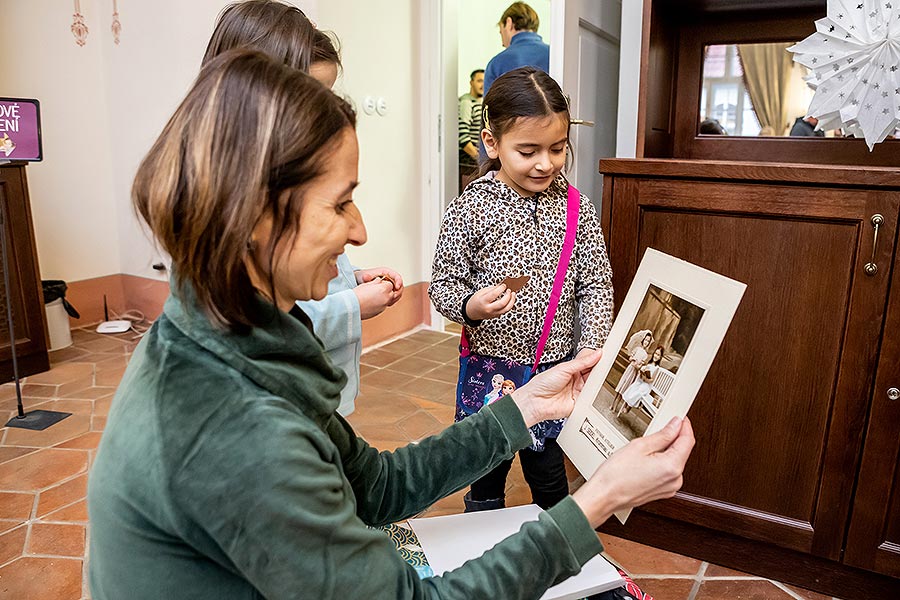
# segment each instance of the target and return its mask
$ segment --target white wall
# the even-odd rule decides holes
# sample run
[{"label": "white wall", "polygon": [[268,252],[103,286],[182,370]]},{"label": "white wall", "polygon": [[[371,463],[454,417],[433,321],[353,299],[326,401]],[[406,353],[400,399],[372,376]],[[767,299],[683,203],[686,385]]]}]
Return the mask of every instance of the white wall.
[{"label": "white wall", "polygon": [[[40,98],[42,107],[45,162],[29,166],[28,174],[42,277],[75,280],[120,273],[159,277],[149,266],[160,257],[135,217],[130,204],[130,187],[137,166],[194,79],[215,19],[228,0],[158,0],[154,2],[120,2],[121,44],[114,45],[110,29],[112,4],[103,0],[80,0],[89,33],[86,46],[78,48],[71,33],[72,3],[53,0],[0,0],[4,36],[0,36],[0,78],[3,96]],[[417,132],[412,0],[367,2],[294,0],[322,28],[334,30],[342,40],[345,68],[343,86],[359,107],[364,94],[386,97],[390,108],[387,117],[359,116],[362,184],[357,194],[369,227],[370,244],[350,252],[353,260],[363,265],[388,264],[397,268],[413,283],[422,277],[419,225]]]},{"label": "white wall", "polygon": [[42,278],[76,280],[120,271],[120,248],[117,211],[113,201],[110,131],[105,73],[102,68],[102,29],[109,26],[96,9],[98,0],[82,0],[81,5],[90,32],[87,45],[79,47],[70,31],[73,4],[53,0],[0,0],[3,33],[0,37],[0,96],[38,98],[41,104],[44,161],[27,167],[31,204]]},{"label": "white wall", "polygon": [[[476,69],[484,69],[491,58],[503,50],[498,25],[499,19],[513,0],[455,0],[459,3],[458,16],[459,38],[458,63],[458,96],[469,91],[469,74]],[[537,12],[540,23],[538,32],[548,44],[550,37],[551,15],[550,0],[528,0],[528,4]]]},{"label": "white wall", "polygon": [[[365,2],[339,2],[333,1],[319,3],[318,27],[336,32],[341,42],[343,73],[334,88],[350,98],[358,110],[358,137],[360,144],[360,184],[354,195],[367,225],[369,241],[364,247],[348,249],[348,254],[354,264],[362,266],[390,266],[398,270],[409,283],[422,281],[424,270],[420,237],[422,203],[419,194],[423,155],[420,149],[419,117],[420,103],[417,31],[418,15],[415,0],[369,0]],[[387,101],[388,110],[385,116],[363,114],[364,96],[381,97]]]}]

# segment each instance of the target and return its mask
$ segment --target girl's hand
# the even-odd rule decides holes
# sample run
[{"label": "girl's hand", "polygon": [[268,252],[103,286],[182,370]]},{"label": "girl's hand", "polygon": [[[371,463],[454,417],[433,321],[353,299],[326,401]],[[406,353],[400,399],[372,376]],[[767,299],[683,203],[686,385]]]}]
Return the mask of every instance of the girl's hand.
[{"label": "girl's hand", "polygon": [[573,498],[582,510],[592,527],[596,528],[617,511],[641,505],[651,501],[671,497],[681,488],[683,470],[695,442],[691,425],[688,419],[673,418],[665,428],[652,435],[635,439],[615,453],[599,467],[586,483],[573,494]]},{"label": "girl's hand", "polygon": [[536,375],[525,385],[513,391],[511,395],[522,413],[526,426],[530,427],[542,421],[567,417],[574,407],[576,397],[583,387],[588,374],[600,359],[601,351],[595,350],[563,363]]},{"label": "girl's hand", "polygon": [[392,305],[399,299],[401,292],[395,292],[393,286],[389,281],[378,278],[376,278],[359,285],[353,289],[359,303],[360,309],[360,317],[364,320],[376,316]]},{"label": "girl's hand", "polygon": [[403,281],[401,275],[395,270],[385,267],[378,267],[369,269],[357,270],[355,273],[357,284],[367,283],[376,279],[380,279],[390,282],[395,293],[397,293],[397,300],[402,295],[403,285]]},{"label": "girl's hand", "polygon": [[473,321],[479,321],[498,317],[512,309],[515,303],[516,294],[508,289],[506,285],[502,284],[481,289],[471,296],[465,306],[466,316]]}]

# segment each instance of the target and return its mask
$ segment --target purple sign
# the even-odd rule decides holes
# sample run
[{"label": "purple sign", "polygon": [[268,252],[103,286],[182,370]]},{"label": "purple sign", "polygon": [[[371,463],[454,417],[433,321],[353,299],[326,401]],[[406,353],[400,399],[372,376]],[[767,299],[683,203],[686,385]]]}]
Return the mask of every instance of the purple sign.
[{"label": "purple sign", "polygon": [[40,116],[40,105],[38,100],[28,99],[0,98],[0,161],[42,161],[42,154]]}]

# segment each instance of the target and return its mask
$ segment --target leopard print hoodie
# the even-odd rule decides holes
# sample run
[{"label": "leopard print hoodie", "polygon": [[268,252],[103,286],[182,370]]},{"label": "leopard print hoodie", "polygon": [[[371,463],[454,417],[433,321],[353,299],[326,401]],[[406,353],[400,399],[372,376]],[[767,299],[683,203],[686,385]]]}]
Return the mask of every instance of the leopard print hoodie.
[{"label": "leopard print hoodie", "polygon": [[[495,177],[496,172],[491,172],[468,185],[462,194],[451,203],[443,218],[433,264],[429,295],[436,309],[446,317],[465,326],[472,352],[509,359],[525,364],[533,363],[565,234],[568,181],[560,174],[546,191],[525,198]],[[581,194],[579,220],[574,251],[565,279],[558,308],[541,361],[545,364],[565,359],[582,348],[601,348],[612,324],[613,296],[610,266],[596,210],[588,198]],[[477,290],[501,283],[507,276],[529,275],[531,279],[517,295],[515,307],[500,317],[476,323],[463,319],[463,303]],[[576,315],[580,320],[581,334],[576,344],[573,338]]]}]

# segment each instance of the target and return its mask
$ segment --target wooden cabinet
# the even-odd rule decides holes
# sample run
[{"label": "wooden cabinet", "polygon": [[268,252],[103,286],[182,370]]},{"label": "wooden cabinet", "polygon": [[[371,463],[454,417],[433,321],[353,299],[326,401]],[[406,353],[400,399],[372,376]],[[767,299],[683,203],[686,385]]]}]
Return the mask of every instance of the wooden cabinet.
[{"label": "wooden cabinet", "polygon": [[6,217],[3,224],[5,228],[11,297],[7,299],[2,280],[2,270],[0,270],[0,382],[12,381],[13,371],[9,330],[7,318],[7,302],[11,302],[13,315],[19,373],[22,377],[49,369],[44,308],[28,194],[25,165],[0,165],[0,200],[3,204]]},{"label": "wooden cabinet", "polygon": [[[900,274],[896,245],[900,207],[900,173],[896,169],[684,160],[601,160],[604,177],[602,218],[613,269],[617,304],[622,300],[645,248],[652,247],[746,283],[747,290],[718,356],[690,412],[698,442],[686,471],[684,487],[675,499],[646,506],[625,528],[609,524],[608,531],[720,564],[793,583],[849,599],[882,591],[898,598],[900,581],[883,575],[900,576],[900,494],[897,461],[900,451],[900,401],[888,400],[886,389],[900,386]],[[876,239],[872,216],[883,215]],[[871,261],[879,268],[871,277],[864,268]]]}]

